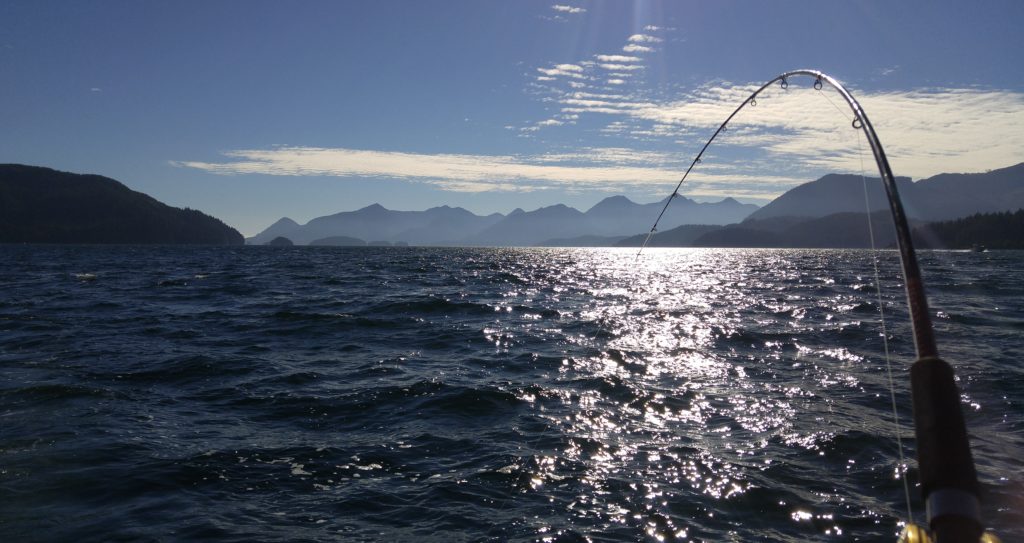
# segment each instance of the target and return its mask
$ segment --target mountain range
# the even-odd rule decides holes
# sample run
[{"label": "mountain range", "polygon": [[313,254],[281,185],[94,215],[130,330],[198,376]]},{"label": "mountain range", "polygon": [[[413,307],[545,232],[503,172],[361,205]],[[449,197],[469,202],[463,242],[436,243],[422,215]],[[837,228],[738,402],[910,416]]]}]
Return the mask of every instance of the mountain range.
[{"label": "mountain range", "polygon": [[[263,244],[278,236],[287,237],[297,244],[316,244],[320,240],[340,236],[370,241],[404,242],[413,245],[520,246],[544,245],[555,238],[574,239],[581,236],[622,237],[636,232],[649,230],[655,218],[664,206],[665,201],[643,204],[636,203],[623,196],[612,196],[605,199],[584,212],[561,204],[544,207],[531,211],[516,209],[506,215],[498,213],[480,216],[458,207],[441,206],[422,211],[393,211],[376,204],[357,210],[315,218],[302,226],[288,218],[282,218],[263,231],[247,240],[251,244]],[[677,197],[661,220],[666,228],[693,223],[724,225],[742,220],[757,209],[757,205],[741,203],[731,198],[712,203],[700,203],[684,197]]]},{"label": "mountain range", "polygon": [[[860,176],[831,174],[819,179],[793,188],[736,224],[710,228],[684,226],[662,232],[652,238],[649,246],[736,247],[794,247],[863,248],[892,246],[896,241],[888,201],[879,178],[865,179]],[[915,182],[898,177],[897,186],[910,226],[927,233],[927,224],[980,214],[1016,211],[1024,207],[1024,164],[975,174],[942,174]],[[615,242],[618,246],[640,246],[646,235],[635,235]],[[971,245],[963,239],[954,246]],[[869,213],[871,218],[871,232],[867,226]]]},{"label": "mountain range", "polygon": [[[393,211],[376,204],[357,210],[312,219],[304,226],[284,217],[246,242],[261,245],[276,237],[286,237],[298,244],[329,245],[359,245],[369,242],[423,245],[498,246],[639,246],[666,201],[638,204],[621,195],[609,197],[583,212],[561,204],[528,211],[517,209],[508,214],[476,215],[464,209],[444,206],[421,211]],[[716,203],[699,203],[686,197],[676,197],[659,223],[660,232],[651,239],[652,246],[800,247],[869,247],[872,241],[867,233],[867,213],[871,213],[876,245],[885,246],[894,242],[887,196],[879,179],[845,174],[830,174],[791,189],[763,207],[740,203],[730,197]],[[977,214],[1013,211],[1024,207],[1024,163],[1009,167],[975,174],[942,174],[914,182],[907,178],[897,178],[897,185],[907,215],[913,226]]]},{"label": "mountain range", "polygon": [[[665,206],[666,200],[640,205],[623,196],[612,196],[583,212],[561,204],[528,211],[517,209],[508,214],[477,215],[458,207],[441,206],[422,211],[393,211],[376,204],[361,209],[320,217],[301,225],[284,217],[246,242],[253,244],[279,244],[352,246],[367,245],[546,246],[636,246],[642,243],[653,221]],[[236,230],[198,210],[173,208],[106,177],[62,172],[42,167],[8,164],[0,166],[0,243],[150,243],[239,244],[244,240]],[[746,247],[845,247],[890,246],[894,241],[886,194],[879,180],[850,175],[831,174],[789,190],[762,208],[730,199],[705,204],[680,196],[668,206],[650,246]],[[942,174],[915,182],[903,177],[896,181],[911,226],[919,229],[926,245],[958,247],[977,242],[1005,248],[1021,244],[1013,239],[1019,232],[1020,215],[1011,213],[1024,208],[1024,163],[1009,167],[975,174]],[[869,238],[866,226],[869,214],[875,239]],[[977,214],[968,222],[956,220]]]},{"label": "mountain range", "polygon": [[[897,187],[908,218],[927,221],[942,221],[966,216],[977,213],[989,213],[1014,210],[1024,207],[1024,163],[1015,166],[973,174],[941,174],[914,182],[907,178],[897,178]],[[888,201],[880,180],[875,178],[864,179],[858,175],[829,174],[817,180],[793,188],[749,216],[748,221],[779,217],[822,217],[837,213],[865,213],[865,187],[872,212],[888,209]]]}]

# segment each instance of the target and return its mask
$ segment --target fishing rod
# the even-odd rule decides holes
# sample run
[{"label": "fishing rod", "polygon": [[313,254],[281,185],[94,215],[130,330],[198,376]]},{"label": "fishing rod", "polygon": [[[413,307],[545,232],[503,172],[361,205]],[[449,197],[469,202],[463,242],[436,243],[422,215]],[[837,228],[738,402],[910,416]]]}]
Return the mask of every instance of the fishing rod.
[{"label": "fishing rod", "polygon": [[[756,105],[756,97],[777,81],[782,89],[788,89],[790,77],[802,76],[813,77],[815,91],[827,84],[840,94],[853,112],[852,127],[863,132],[871,147],[888,200],[896,232],[917,357],[911,368],[911,389],[913,401],[913,413],[922,496],[926,504],[930,531],[936,543],[978,543],[983,533],[980,509],[979,486],[960,404],[960,397],[951,366],[939,357],[923,283],[907,220],[894,176],[883,148],[872,125],[860,104],[838,80],[820,71],[803,69],[783,73],[758,88],[729,115],[700,150],[667,200],[637,254],[637,259],[656,231],[658,224],[682,185],[712,143],[743,108]],[[900,541],[919,542],[928,540],[915,525],[909,523]]]}]

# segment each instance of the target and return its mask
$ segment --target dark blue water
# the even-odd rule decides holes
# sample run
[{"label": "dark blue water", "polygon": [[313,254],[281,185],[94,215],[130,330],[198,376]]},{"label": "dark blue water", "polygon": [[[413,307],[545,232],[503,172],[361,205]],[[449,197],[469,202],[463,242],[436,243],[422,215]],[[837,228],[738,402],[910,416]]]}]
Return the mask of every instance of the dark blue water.
[{"label": "dark blue water", "polygon": [[[7,541],[892,541],[906,515],[870,253],[861,251],[651,250],[635,263],[632,251],[540,249],[47,247],[0,246],[0,539]],[[1024,341],[1024,253],[922,253],[941,351],[957,370],[985,497],[985,517],[1007,542],[1024,537]],[[906,370],[913,354],[896,254],[881,253],[882,293],[912,484],[916,478]]]}]

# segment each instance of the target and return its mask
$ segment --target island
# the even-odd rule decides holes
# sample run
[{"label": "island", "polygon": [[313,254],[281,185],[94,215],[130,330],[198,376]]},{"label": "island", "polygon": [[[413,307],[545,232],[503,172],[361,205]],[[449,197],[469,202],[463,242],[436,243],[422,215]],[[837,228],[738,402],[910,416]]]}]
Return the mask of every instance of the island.
[{"label": "island", "polygon": [[288,238],[281,236],[278,236],[265,244],[271,246],[284,247],[290,247],[295,244]]}]

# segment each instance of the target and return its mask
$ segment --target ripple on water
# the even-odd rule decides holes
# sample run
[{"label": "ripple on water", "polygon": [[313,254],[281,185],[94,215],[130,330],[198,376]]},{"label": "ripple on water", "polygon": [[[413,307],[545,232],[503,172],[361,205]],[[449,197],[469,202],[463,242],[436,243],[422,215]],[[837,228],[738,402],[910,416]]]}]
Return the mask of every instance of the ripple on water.
[{"label": "ripple on water", "polygon": [[[893,537],[904,508],[900,481],[870,253],[860,251],[652,250],[637,262],[631,250],[306,248],[272,252],[260,248],[40,247],[0,246],[0,357],[7,380],[0,384],[0,488],[15,499],[0,503],[4,539],[94,540],[175,538],[229,541],[309,540],[668,541],[881,539]],[[957,366],[987,503],[985,514],[1008,541],[1021,533],[1019,458],[1024,454],[1021,370],[1016,362],[1024,287],[1018,253],[993,253],[980,263],[965,253],[924,253],[943,351]],[[905,372],[912,349],[895,253],[880,253],[882,288],[902,419],[910,420]],[[912,457],[914,440],[906,427],[901,433]]]}]

